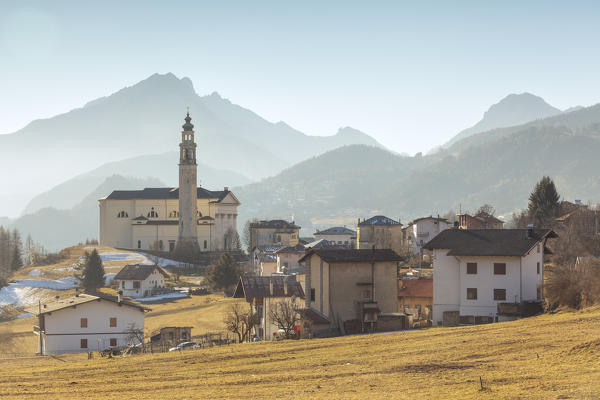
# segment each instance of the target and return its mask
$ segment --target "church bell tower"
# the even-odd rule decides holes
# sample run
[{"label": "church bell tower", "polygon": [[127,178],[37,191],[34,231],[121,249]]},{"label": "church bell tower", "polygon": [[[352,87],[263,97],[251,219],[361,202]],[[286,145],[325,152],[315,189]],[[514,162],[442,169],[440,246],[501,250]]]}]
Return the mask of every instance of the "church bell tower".
[{"label": "church bell tower", "polygon": [[193,256],[199,249],[197,238],[197,174],[196,151],[196,144],[194,140],[194,126],[191,122],[191,118],[188,112],[183,126],[182,137],[180,145],[179,176],[179,233],[176,248],[176,252]]}]

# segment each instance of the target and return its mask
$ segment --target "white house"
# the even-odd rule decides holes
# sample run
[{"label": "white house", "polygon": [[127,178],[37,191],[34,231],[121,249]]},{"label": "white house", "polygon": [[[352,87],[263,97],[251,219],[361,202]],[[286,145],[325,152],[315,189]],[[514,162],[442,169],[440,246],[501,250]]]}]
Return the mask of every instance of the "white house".
[{"label": "white house", "polygon": [[128,344],[128,338],[132,328],[144,331],[144,311],[150,310],[141,306],[112,296],[81,294],[66,298],[59,299],[36,306],[28,310],[38,317],[38,326],[34,327],[34,331],[38,336],[38,354],[46,354],[98,351],[111,346],[119,346]]},{"label": "white house", "polygon": [[497,317],[497,303],[517,303],[542,299],[543,267],[546,240],[557,236],[552,230],[536,230],[532,229],[477,229],[473,230],[451,229],[443,231],[422,247],[433,252],[433,321],[438,324],[451,314],[461,316],[488,317],[493,320]]},{"label": "white house", "polygon": [[356,248],[356,231],[345,227],[332,227],[327,229],[315,232],[314,236],[316,240],[324,239],[337,245],[352,248]]},{"label": "white house", "polygon": [[408,226],[403,229],[403,239],[407,248],[412,249],[414,256],[420,253],[424,244],[428,242],[438,235],[441,232],[449,228],[448,219],[430,216],[413,220]]},{"label": "white house", "polygon": [[131,265],[127,265],[117,273],[113,279],[118,285],[119,290],[122,290],[124,296],[136,298],[150,296],[152,295],[152,290],[156,288],[164,288],[164,279],[169,277],[168,273],[160,267],[155,265],[148,265],[135,264]]}]

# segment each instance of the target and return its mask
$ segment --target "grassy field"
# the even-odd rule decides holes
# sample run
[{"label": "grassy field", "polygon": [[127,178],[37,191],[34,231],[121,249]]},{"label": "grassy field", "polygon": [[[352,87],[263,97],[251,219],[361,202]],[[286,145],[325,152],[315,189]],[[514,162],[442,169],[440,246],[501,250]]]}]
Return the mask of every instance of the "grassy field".
[{"label": "grassy field", "polygon": [[82,355],[61,356],[62,361],[50,358],[0,361],[0,396],[21,399],[33,398],[56,399],[74,398],[83,399],[102,398],[155,399],[188,398],[348,398],[477,399],[529,398],[536,399],[600,399],[600,308],[546,315],[514,322],[468,327],[443,328],[327,339],[245,344],[175,353],[150,354],[122,358],[86,360]]}]

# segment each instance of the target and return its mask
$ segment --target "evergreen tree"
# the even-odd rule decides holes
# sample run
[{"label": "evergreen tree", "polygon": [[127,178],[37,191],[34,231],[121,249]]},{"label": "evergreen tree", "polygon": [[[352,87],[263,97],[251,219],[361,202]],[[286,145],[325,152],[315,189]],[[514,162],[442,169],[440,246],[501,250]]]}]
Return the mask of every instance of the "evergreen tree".
[{"label": "evergreen tree", "polygon": [[10,232],[6,229],[0,225],[0,275],[7,275],[10,268]]},{"label": "evergreen tree", "polygon": [[231,294],[233,288],[239,279],[241,272],[241,267],[230,254],[224,252],[216,264],[212,265],[207,269],[206,278],[209,284],[215,289],[220,290],[224,290],[227,295]]},{"label": "evergreen tree", "polygon": [[536,185],[529,197],[528,213],[530,218],[533,220],[536,225],[542,227],[551,226],[553,222],[553,218],[556,217],[559,210],[559,203],[560,197],[557,191],[554,183],[550,177],[544,176]]},{"label": "evergreen tree", "polygon": [[86,261],[82,280],[82,284],[86,292],[95,292],[99,287],[103,287],[105,282],[104,277],[104,270],[103,266],[102,261],[96,249],[94,249],[91,254],[86,253]]},{"label": "evergreen tree", "polygon": [[11,270],[15,271],[23,267],[22,248],[22,244],[20,235],[18,231],[14,228],[12,235],[11,246],[12,246],[10,266]]}]

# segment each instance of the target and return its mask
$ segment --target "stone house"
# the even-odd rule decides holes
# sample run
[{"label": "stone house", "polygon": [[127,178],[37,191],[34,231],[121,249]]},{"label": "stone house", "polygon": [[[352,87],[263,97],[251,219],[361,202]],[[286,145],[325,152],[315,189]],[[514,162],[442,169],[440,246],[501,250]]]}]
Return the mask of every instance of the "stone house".
[{"label": "stone house", "polygon": [[182,327],[163,327],[158,330],[153,332],[150,338],[150,341],[153,346],[156,345],[161,347],[164,349],[168,347],[172,347],[178,345],[179,343],[186,342],[191,340],[191,331],[192,327],[188,326],[184,326]]},{"label": "stone house", "polygon": [[402,224],[399,222],[384,216],[378,215],[365,220],[359,221],[357,227],[357,249],[390,249],[398,254],[402,252]]},{"label": "stone house", "polygon": [[305,266],[306,309],[313,309],[327,318],[330,322],[331,328],[344,332],[355,331],[370,331],[377,330],[380,317],[397,314],[398,300],[397,274],[398,264],[403,259],[390,249],[341,249],[322,248],[309,250],[299,261]]}]

